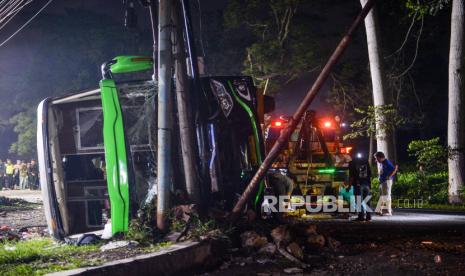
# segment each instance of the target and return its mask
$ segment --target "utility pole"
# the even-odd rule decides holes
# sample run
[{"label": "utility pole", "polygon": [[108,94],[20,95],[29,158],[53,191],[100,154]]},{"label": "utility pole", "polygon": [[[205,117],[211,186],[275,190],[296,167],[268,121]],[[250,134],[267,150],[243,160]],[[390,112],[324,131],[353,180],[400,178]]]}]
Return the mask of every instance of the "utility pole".
[{"label": "utility pole", "polygon": [[192,119],[191,98],[192,94],[189,90],[189,81],[187,75],[185,48],[183,33],[183,16],[179,2],[175,2],[173,12],[173,23],[175,27],[175,63],[176,89],[176,95],[180,135],[182,156],[186,187],[190,200],[196,204],[200,204],[200,194],[197,170],[195,135],[194,123]]},{"label": "utility pole", "polygon": [[167,230],[166,220],[169,207],[170,190],[172,178],[172,148],[173,112],[172,73],[172,46],[171,42],[172,28],[171,24],[172,0],[159,0],[159,13],[158,36],[159,40],[158,51],[158,106],[157,161],[158,192],[157,197],[157,227],[162,231]]}]

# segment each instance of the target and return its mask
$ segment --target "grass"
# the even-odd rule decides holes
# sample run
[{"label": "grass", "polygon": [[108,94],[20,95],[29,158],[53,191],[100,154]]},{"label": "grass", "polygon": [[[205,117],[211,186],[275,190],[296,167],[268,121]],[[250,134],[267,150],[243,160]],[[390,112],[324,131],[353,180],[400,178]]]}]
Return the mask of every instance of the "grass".
[{"label": "grass", "polygon": [[[51,238],[41,238],[24,241],[0,243],[0,275],[5,276],[30,275],[43,275],[48,273],[90,266],[95,266],[100,265],[114,257],[114,255],[105,256],[105,253],[100,252],[100,245],[84,246],[75,246],[55,243]],[[134,255],[156,252],[165,247],[172,245],[171,241],[162,243],[152,244],[137,249]]]},{"label": "grass", "polygon": [[93,261],[86,258],[84,253],[93,252],[98,252],[98,246],[79,246],[63,245],[55,243],[51,238],[41,238],[25,241],[0,243],[0,274],[5,276],[14,275],[42,275],[47,273],[100,264],[98,261]]},{"label": "grass", "polygon": [[465,213],[465,205],[461,205],[445,204],[433,204],[425,203],[427,204],[423,204],[422,208],[427,209],[443,210],[452,211],[464,211]]}]

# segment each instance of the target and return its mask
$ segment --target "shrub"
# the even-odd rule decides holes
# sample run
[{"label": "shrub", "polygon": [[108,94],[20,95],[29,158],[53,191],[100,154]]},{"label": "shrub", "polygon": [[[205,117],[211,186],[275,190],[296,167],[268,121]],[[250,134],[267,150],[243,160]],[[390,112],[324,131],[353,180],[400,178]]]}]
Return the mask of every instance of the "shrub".
[{"label": "shrub", "polygon": [[434,172],[444,170],[447,165],[447,151],[445,147],[441,145],[438,137],[428,140],[414,140],[409,143],[408,147],[408,151],[410,155],[415,157],[417,162],[417,166],[423,166],[426,171]]},{"label": "shrub", "polygon": [[444,171],[430,174],[426,174],[421,172],[406,172],[398,174],[397,180],[392,188],[392,195],[397,198],[414,200],[419,199],[423,199],[425,203],[438,204],[446,204],[448,200],[448,173]]}]

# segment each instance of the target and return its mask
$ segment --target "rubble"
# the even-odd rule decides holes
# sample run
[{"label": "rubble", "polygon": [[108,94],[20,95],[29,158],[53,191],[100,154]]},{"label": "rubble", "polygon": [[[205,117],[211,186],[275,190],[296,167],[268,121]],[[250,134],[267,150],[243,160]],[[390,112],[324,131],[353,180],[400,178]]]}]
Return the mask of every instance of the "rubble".
[{"label": "rubble", "polygon": [[286,247],[287,251],[293,255],[295,257],[301,260],[304,258],[304,254],[302,249],[300,245],[295,242],[293,242]]},{"label": "rubble", "polygon": [[296,274],[303,273],[303,269],[296,267],[290,267],[292,268],[287,268],[283,270],[284,273],[289,274]]},{"label": "rubble", "polygon": [[291,242],[292,238],[291,232],[290,231],[289,226],[285,225],[282,225],[275,228],[271,231],[271,235],[275,243],[278,247],[282,244],[285,244]]},{"label": "rubble", "polygon": [[[314,248],[318,248],[319,249],[324,247],[325,245],[325,237],[322,235],[317,234],[313,234],[307,238],[307,243],[310,247]],[[333,243],[335,243],[334,241]]]},{"label": "rubble", "polygon": [[259,249],[258,253],[261,254],[273,255],[275,254],[277,249],[275,244],[271,243],[267,243],[266,245]]},{"label": "rubble", "polygon": [[252,247],[258,249],[263,247],[268,244],[268,241],[266,237],[263,237],[257,234],[256,232],[252,231],[248,231],[241,234],[242,246],[243,247]]}]

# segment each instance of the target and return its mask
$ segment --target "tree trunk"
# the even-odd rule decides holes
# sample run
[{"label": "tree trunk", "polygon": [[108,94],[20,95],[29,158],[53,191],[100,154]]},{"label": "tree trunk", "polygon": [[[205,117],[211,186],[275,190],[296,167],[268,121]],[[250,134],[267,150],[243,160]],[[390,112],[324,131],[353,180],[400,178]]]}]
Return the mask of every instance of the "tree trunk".
[{"label": "tree trunk", "polygon": [[[377,19],[376,7],[375,5],[365,19],[365,24],[367,41],[367,45],[369,57],[371,77],[372,78],[373,100],[375,107],[381,107],[389,103],[388,102],[385,90],[384,78],[383,74],[384,74],[380,48],[381,50],[378,32],[379,31]],[[376,129],[377,151],[383,151],[388,159],[394,157],[392,144],[390,140],[391,136],[382,126],[385,119],[383,114],[376,112]],[[369,1],[366,0],[360,0],[362,7]]]},{"label": "tree trunk", "polygon": [[370,166],[370,168],[373,164],[374,144],[373,146],[374,142],[374,138],[372,134],[370,134],[369,139],[369,150],[367,158],[368,158],[368,162]]},{"label": "tree trunk", "polygon": [[449,60],[449,88],[448,125],[448,137],[449,157],[448,161],[449,183],[449,203],[461,203],[460,193],[465,179],[465,156],[464,151],[465,141],[465,126],[465,114],[463,106],[465,89],[464,77],[465,71],[465,54],[464,50],[465,42],[465,7],[464,0],[453,0],[452,4],[451,27],[451,34]]},{"label": "tree trunk", "polygon": [[195,131],[192,113],[191,110],[191,99],[192,91],[189,90],[189,81],[187,77],[187,73],[185,49],[183,34],[183,17],[180,5],[176,2],[174,5],[173,14],[173,22],[175,26],[175,63],[176,87],[176,96],[179,122],[179,126],[183,164],[184,173],[185,177],[186,189],[190,199],[196,204],[200,204],[200,190],[197,177],[198,173],[197,172],[195,135]]}]

